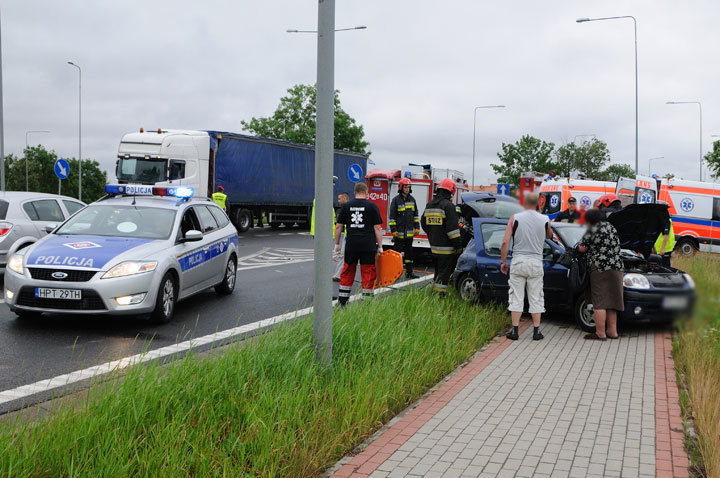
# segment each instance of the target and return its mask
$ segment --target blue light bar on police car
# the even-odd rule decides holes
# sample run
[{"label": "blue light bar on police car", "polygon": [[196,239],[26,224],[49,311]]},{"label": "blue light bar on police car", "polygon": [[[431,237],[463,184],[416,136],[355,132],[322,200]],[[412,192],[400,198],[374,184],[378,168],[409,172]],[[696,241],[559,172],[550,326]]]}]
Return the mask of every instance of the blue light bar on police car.
[{"label": "blue light bar on police car", "polygon": [[148,196],[152,195],[157,196],[162,196],[175,197],[183,199],[192,197],[194,193],[193,188],[181,186],[175,187],[156,187],[144,185],[106,185],[105,188],[106,193],[112,195],[139,195]]}]

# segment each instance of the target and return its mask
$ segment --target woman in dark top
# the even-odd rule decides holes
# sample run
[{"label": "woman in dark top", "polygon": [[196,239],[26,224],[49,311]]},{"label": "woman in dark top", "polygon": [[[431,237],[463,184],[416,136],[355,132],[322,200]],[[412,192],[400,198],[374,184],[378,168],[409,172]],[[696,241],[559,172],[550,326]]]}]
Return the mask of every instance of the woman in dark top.
[{"label": "woman in dark top", "polygon": [[620,255],[620,246],[618,234],[614,227],[604,219],[603,213],[597,207],[587,211],[585,215],[585,221],[589,229],[578,244],[578,252],[587,253],[587,261],[590,272],[590,291],[591,301],[594,307],[594,317],[597,331],[584,337],[589,340],[596,340],[617,339],[617,311],[624,311],[623,292],[623,265]]}]

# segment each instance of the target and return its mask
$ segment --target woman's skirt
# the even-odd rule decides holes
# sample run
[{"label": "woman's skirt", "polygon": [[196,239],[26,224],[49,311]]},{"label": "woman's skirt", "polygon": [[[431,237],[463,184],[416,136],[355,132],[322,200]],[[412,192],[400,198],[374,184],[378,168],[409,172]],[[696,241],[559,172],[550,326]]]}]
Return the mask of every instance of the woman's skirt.
[{"label": "woman's skirt", "polygon": [[611,270],[600,272],[592,269],[590,276],[590,297],[594,309],[614,309],[620,311],[624,311],[623,292],[623,271]]}]

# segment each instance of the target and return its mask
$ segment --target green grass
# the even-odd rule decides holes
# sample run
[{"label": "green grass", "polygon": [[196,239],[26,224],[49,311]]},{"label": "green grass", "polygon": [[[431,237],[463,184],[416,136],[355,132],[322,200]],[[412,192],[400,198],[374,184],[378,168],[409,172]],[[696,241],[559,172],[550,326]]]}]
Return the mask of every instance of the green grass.
[{"label": "green grass", "polygon": [[423,290],[407,290],[392,296],[351,305],[335,314],[333,369],[320,374],[313,360],[311,319],[305,319],[279,328],[258,338],[202,358],[192,354],[167,366],[147,365],[132,368],[121,379],[93,387],[82,404],[64,408],[35,423],[16,422],[0,425],[0,475],[17,476],[312,476],[329,466],[463,362],[508,323],[507,313],[495,306],[471,307],[453,296],[443,300]]},{"label": "green grass", "polygon": [[696,282],[698,301],[693,318],[679,326],[679,333],[674,345],[674,353],[678,370],[681,372],[686,389],[681,395],[684,412],[693,418],[698,439],[690,441],[690,454],[702,456],[702,463],[695,463],[694,470],[697,474],[711,478],[720,478],[720,399],[720,319],[720,260],[715,256],[707,254],[699,254],[691,258],[673,258],[673,265],[689,273]]}]

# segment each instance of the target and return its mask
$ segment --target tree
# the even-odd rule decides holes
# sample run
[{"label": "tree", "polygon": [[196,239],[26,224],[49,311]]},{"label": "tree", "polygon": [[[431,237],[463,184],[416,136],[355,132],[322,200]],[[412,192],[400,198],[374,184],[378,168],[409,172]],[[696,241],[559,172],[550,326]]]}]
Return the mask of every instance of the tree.
[{"label": "tree", "polygon": [[[287,90],[288,95],[281,98],[280,103],[272,116],[268,117],[253,118],[248,121],[241,121],[243,128],[250,133],[264,137],[284,140],[298,143],[314,145],[316,128],[316,88],[311,85],[296,85]],[[356,123],[356,120],[342,109],[339,98],[339,92],[336,89],[334,103],[335,116],[334,121],[334,149],[346,150],[368,154],[367,148],[370,144],[365,140],[363,126]]]},{"label": "tree", "polygon": [[713,142],[713,147],[712,151],[707,153],[704,158],[710,171],[712,177],[720,176],[720,141]]},{"label": "tree", "polygon": [[[29,191],[58,194],[58,180],[54,172],[54,164],[58,157],[54,151],[47,151],[42,145],[25,148],[23,157],[19,158],[11,154],[5,158],[6,187],[8,191],[26,191],[25,171],[27,158]],[[107,173],[101,169],[99,163],[94,160],[84,160],[82,169],[83,201],[87,203],[93,202],[104,195],[104,188],[107,181]],[[78,198],[78,161],[74,158],[66,158],[69,164],[69,176],[62,181],[62,195]]]},{"label": "tree", "polygon": [[502,152],[497,154],[501,164],[490,164],[494,171],[498,176],[498,182],[503,183],[509,183],[518,187],[520,174],[529,171],[536,171],[544,173],[548,173],[556,168],[555,164],[552,160],[552,155],[555,145],[550,142],[546,142],[529,135],[524,135],[520,140],[512,144],[502,143]]},{"label": "tree", "polygon": [[574,143],[568,143],[558,148],[555,152],[555,160],[558,170],[558,174],[568,177],[572,170],[578,170],[584,172],[588,178],[596,179],[600,179],[604,166],[610,162],[610,154],[606,142],[594,138],[589,141],[585,141],[579,146]]},{"label": "tree", "polygon": [[618,177],[635,178],[636,176],[634,169],[630,165],[626,164],[611,164],[604,170],[597,175],[597,180],[610,181],[616,181]]}]

